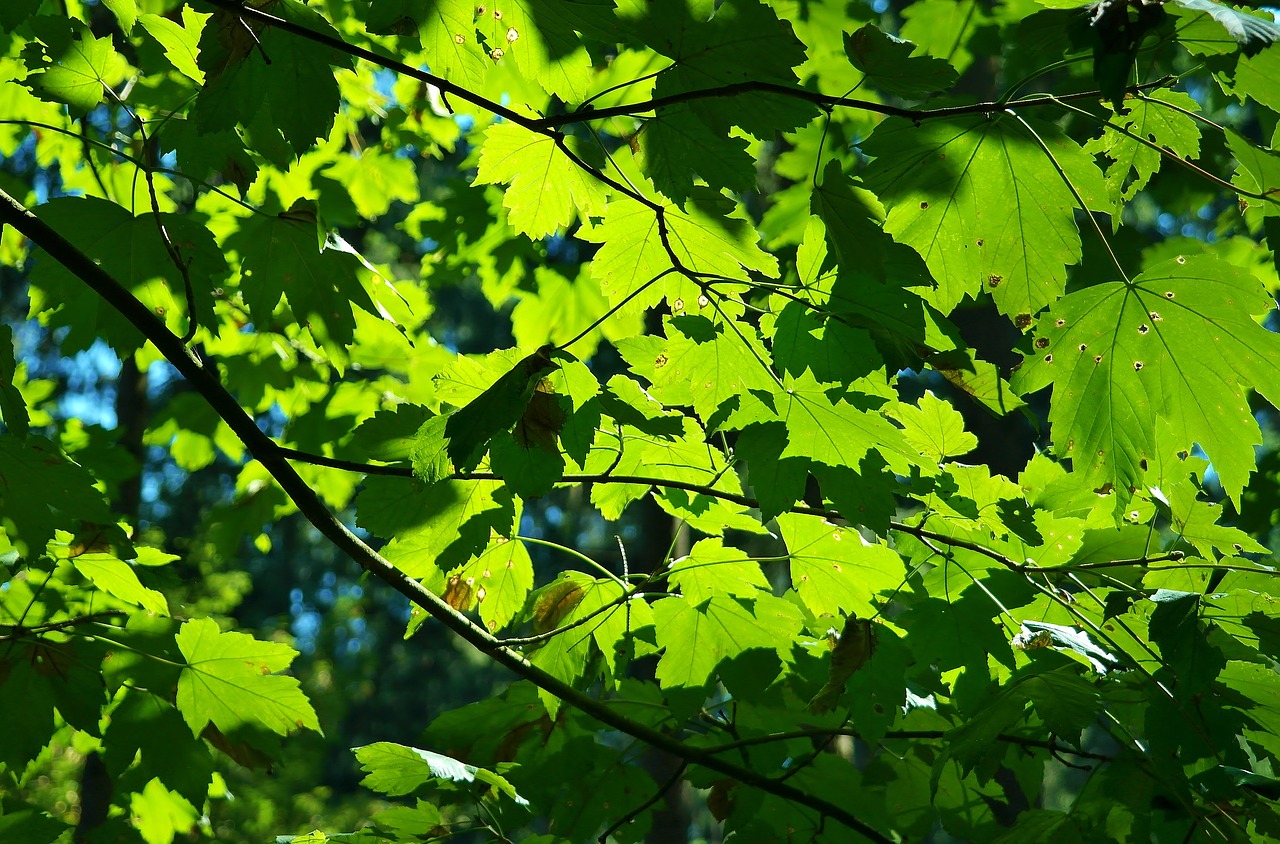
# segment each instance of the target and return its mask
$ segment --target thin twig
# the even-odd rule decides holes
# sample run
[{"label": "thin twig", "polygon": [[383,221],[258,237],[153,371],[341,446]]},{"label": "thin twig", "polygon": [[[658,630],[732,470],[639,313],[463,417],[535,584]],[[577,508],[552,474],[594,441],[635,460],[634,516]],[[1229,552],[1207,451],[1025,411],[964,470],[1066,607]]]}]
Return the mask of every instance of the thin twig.
[{"label": "thin twig", "polygon": [[683,776],[688,766],[688,761],[682,761],[675,771],[659,788],[651,797],[621,817],[598,837],[599,844],[606,844],[609,837],[662,799],[665,795]]}]

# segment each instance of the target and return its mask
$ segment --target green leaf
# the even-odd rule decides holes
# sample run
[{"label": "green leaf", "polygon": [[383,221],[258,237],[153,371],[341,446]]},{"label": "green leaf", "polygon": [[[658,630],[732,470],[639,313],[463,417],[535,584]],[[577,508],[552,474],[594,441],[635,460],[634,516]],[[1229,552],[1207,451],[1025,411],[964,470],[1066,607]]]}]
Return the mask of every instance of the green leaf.
[{"label": "green leaf", "polygon": [[418,176],[411,160],[366,149],[362,155],[341,158],[323,171],[325,177],[337,180],[348,193],[358,213],[366,219],[374,219],[386,213],[396,201],[411,205],[419,200]]},{"label": "green leaf", "polygon": [[466,471],[473,469],[482,457],[490,441],[499,434],[514,427],[526,412],[542,377],[553,368],[549,347],[544,347],[522,359],[476,398],[448,416],[443,432],[448,441],[447,452],[452,463]]},{"label": "green leaf", "polygon": [[1274,111],[1280,109],[1280,93],[1277,89],[1277,84],[1280,80],[1280,51],[1267,49],[1250,56],[1246,51],[1246,56],[1239,59],[1230,91],[1241,98],[1246,96]]},{"label": "green leaf", "polygon": [[1226,134],[1229,148],[1239,166],[1232,178],[1232,183],[1248,191],[1265,195],[1263,199],[1249,197],[1244,199],[1249,205],[1260,206],[1266,216],[1280,216],[1280,171],[1280,156],[1270,150],[1262,149],[1250,143],[1237,134],[1228,130]]},{"label": "green leaf", "polygon": [[527,596],[534,583],[533,565],[524,542],[497,537],[487,550],[451,576],[450,581],[456,577],[472,600],[465,606],[454,605],[458,610],[470,609],[473,604],[478,604],[481,617],[488,629],[495,632],[507,626],[522,610]]},{"label": "green leaf", "polygon": [[482,782],[522,806],[528,806],[528,801],[521,797],[506,779],[491,771],[463,763],[456,759],[431,751],[385,742],[361,746],[353,750],[366,775],[362,784],[369,788],[392,797],[407,795],[431,780],[446,780],[458,783]]},{"label": "green leaf", "polygon": [[915,123],[891,117],[879,126],[862,149],[876,159],[867,170],[866,181],[890,210],[884,226],[896,239],[913,247],[924,259],[938,286],[926,295],[928,302],[947,314],[963,299],[987,290],[1005,315],[1033,315],[1064,292],[1067,266],[1081,259],[1081,240],[1073,217],[1079,205],[1067,179],[1091,211],[1110,208],[1100,171],[1080,147],[1053,125],[1001,117]]},{"label": "green leaf", "polygon": [[281,735],[300,729],[321,730],[314,710],[294,678],[275,673],[287,668],[298,652],[284,644],[263,642],[243,633],[221,631],[212,619],[196,619],[184,623],[175,638],[185,663],[178,681],[176,704],[193,733],[198,736],[210,723],[225,734],[242,727],[258,726]]},{"label": "green leaf", "polygon": [[142,14],[138,20],[146,31],[164,48],[167,58],[179,72],[199,84],[204,84],[205,74],[198,65],[199,41],[204,26],[210,15],[199,13],[187,7],[182,8],[182,24],[156,14]]},{"label": "green leaf", "polygon": [[164,595],[157,591],[143,586],[133,568],[124,561],[109,553],[91,552],[72,556],[71,561],[77,571],[101,590],[124,601],[141,606],[148,611],[164,615],[169,615],[168,603]]},{"label": "green leaf", "polygon": [[[591,78],[592,61],[580,32],[608,22],[613,8],[613,0],[577,0],[567,3],[556,0],[504,0],[478,15],[474,27],[484,36],[490,60],[513,64],[521,77],[534,81],[544,90],[567,102],[580,102],[586,97]],[[472,9],[481,10],[483,5],[473,5]]]},{"label": "green leaf", "polygon": [[137,690],[128,690],[112,712],[110,721],[103,735],[103,760],[110,775],[119,776],[136,763],[139,753],[147,770],[154,775],[169,789],[196,805],[202,805],[209,793],[214,765],[212,755],[206,742],[192,734],[177,709],[156,695]]},{"label": "green leaf", "polygon": [[[573,684],[582,678],[594,649],[599,652],[610,671],[616,673],[634,651],[634,638],[638,630],[652,625],[652,616],[648,604],[641,600],[624,598],[623,586],[613,579],[596,579],[576,571],[565,571],[561,576],[533,594],[529,601],[527,614],[538,634],[545,634],[562,627],[566,629],[540,646],[530,657],[532,662],[562,680]],[[540,691],[539,695],[547,706],[550,714],[555,716],[559,703],[553,696]]]},{"label": "green leaf", "polygon": [[[39,207],[38,216],[97,262],[109,274],[123,285],[174,333],[181,335],[189,327],[184,280],[168,254],[153,213],[135,216],[111,201],[92,197],[58,197]],[[50,258],[37,264],[32,273],[31,314],[42,314],[47,324],[70,328],[62,343],[65,350],[88,350],[97,338],[103,339],[124,356],[140,348],[143,335],[114,308],[90,294],[82,281]],[[226,260],[209,230],[189,216],[162,213],[159,218],[186,264],[194,289],[197,322],[208,327],[214,324],[212,288],[228,275]]]},{"label": "green leaf", "polygon": [[67,831],[68,827],[43,813],[32,810],[18,810],[8,812],[0,817],[0,837],[11,844],[45,844],[58,839],[60,835]]},{"label": "green leaf", "polygon": [[1095,686],[1078,676],[1074,667],[1032,674],[1018,685],[1031,701],[1036,712],[1053,733],[1074,742],[1079,739],[1081,731],[1096,722],[1102,703],[1101,695]]},{"label": "green leaf", "polygon": [[18,370],[14,355],[14,344],[11,326],[3,325],[0,329],[0,420],[3,420],[7,432],[21,439],[27,435],[30,420],[25,400],[16,385]]},{"label": "green leaf", "polygon": [[978,32],[992,23],[991,14],[984,9],[968,8],[951,0],[919,0],[904,9],[900,36],[917,45],[927,54],[947,61],[963,74],[973,62],[976,49],[971,43]]},{"label": "green leaf", "polygon": [[378,311],[361,280],[362,265],[357,257],[320,239],[315,214],[301,200],[288,212],[278,215],[255,215],[243,221],[226,245],[239,255],[241,275],[240,287],[255,322],[270,326],[282,296],[287,300],[290,310],[307,328],[316,341],[340,361],[346,358],[344,347],[354,339],[355,320],[352,309],[357,306],[372,314]]},{"label": "green leaf", "polygon": [[1273,20],[1258,17],[1209,0],[1174,0],[1180,5],[1190,10],[1210,14],[1240,45],[1245,55],[1252,56],[1280,39],[1280,26]]},{"label": "green leaf", "polygon": [[657,668],[656,677],[664,687],[703,688],[721,663],[755,649],[773,651],[784,664],[790,662],[793,642],[801,627],[801,618],[797,609],[785,601],[763,595],[753,601],[727,596],[710,598],[698,603],[684,597],[668,597],[655,602],[653,608],[658,646],[665,649]]},{"label": "green leaf", "polygon": [[114,51],[110,36],[96,38],[80,21],[60,22],[52,18],[41,18],[36,25],[37,33],[44,43],[30,42],[23,55],[31,72],[28,76],[28,86],[38,96],[49,101],[68,104],[75,112],[84,113],[103,102],[106,88],[119,83],[127,66],[122,57]]},{"label": "green leaf", "polygon": [[657,190],[683,207],[686,199],[695,193],[695,175],[713,188],[726,188],[738,192],[753,189],[756,183],[754,162],[744,138],[719,135],[698,115],[696,102],[663,107],[656,116],[646,121],[636,139],[641,154],[640,165]]},{"label": "green leaf", "polygon": [[[599,286],[589,275],[586,266],[576,277],[568,278],[552,268],[538,267],[534,270],[537,292],[521,296],[511,315],[516,345],[523,348],[539,348],[549,343],[561,346],[576,338],[571,350],[583,360],[592,358],[603,339],[615,340],[640,334],[643,326],[637,314],[622,316],[609,314],[609,305]],[[583,337],[578,336],[599,321],[604,321]]]},{"label": "green leaf", "polygon": [[667,341],[659,346],[648,338],[618,343],[619,350],[636,371],[642,373],[653,382],[651,394],[668,406],[690,405],[709,428],[724,418],[719,412],[727,402],[748,400],[752,391],[770,391],[776,388],[776,383],[766,364],[767,354],[754,327],[742,321],[717,319],[701,315],[688,315],[671,318],[667,324]]},{"label": "green leaf", "polygon": [[42,0],[14,0],[14,2],[7,3],[0,8],[0,29],[13,31],[31,16],[35,14],[41,4]]},{"label": "green leaf", "polygon": [[873,451],[880,452],[895,471],[911,465],[924,465],[923,459],[908,445],[903,432],[878,413],[858,406],[868,400],[867,396],[836,385],[820,384],[808,372],[790,382],[785,392],[775,397],[777,418],[787,424],[788,444],[781,457],[805,457],[831,467],[851,467],[860,465],[864,456]]},{"label": "green leaf", "polygon": [[[97,262],[112,277],[126,287],[177,335],[187,331],[187,297],[182,278],[165,247],[154,214],[133,215],[114,202],[88,197],[60,197],[40,206],[38,216]],[[69,350],[84,350],[100,337],[125,356],[142,346],[142,334],[115,309],[95,296],[87,296],[83,282],[52,259],[40,262],[32,273],[31,314],[42,314],[49,325],[64,325],[70,329],[63,343]],[[211,288],[227,277],[227,261],[208,229],[188,216],[161,213],[160,222],[185,263],[195,291],[196,318],[203,326],[215,323]]]},{"label": "green leaf", "polygon": [[108,8],[118,20],[121,28],[126,35],[130,34],[134,25],[138,20],[138,9],[136,0],[102,0],[104,6]]},{"label": "green leaf", "polygon": [[177,836],[189,833],[200,818],[200,814],[191,803],[180,795],[171,791],[157,778],[152,778],[142,790],[130,794],[129,809],[139,833],[147,844],[170,844]]},{"label": "green leaf", "polygon": [[1237,502],[1254,464],[1253,447],[1262,437],[1243,393],[1250,387],[1280,402],[1280,339],[1252,319],[1272,308],[1270,298],[1252,275],[1206,254],[1165,261],[1132,281],[1099,284],[1066,297],[1038,324],[1036,350],[1014,376],[1013,388],[1025,394],[1053,383],[1055,392],[1049,416],[1054,443],[1060,456],[1073,458],[1076,473],[1092,487],[1114,486],[1118,513],[1133,490],[1143,486],[1147,466],[1164,454],[1185,453],[1198,443],[1209,456],[1229,496]]},{"label": "green leaf", "polygon": [[[339,87],[330,66],[351,67],[352,60],[346,54],[271,26],[255,33],[234,13],[219,9],[203,29],[199,45],[199,68],[207,75],[196,101],[193,114],[201,132],[215,132],[241,126],[267,127],[266,135],[282,134],[295,154],[300,154],[328,135],[339,107]],[[277,0],[270,13],[340,41],[339,33],[317,12],[294,0]],[[262,152],[265,139],[254,143]],[[288,72],[279,72],[276,68],[288,68]]]},{"label": "green leaf", "polygon": [[[655,51],[674,60],[658,77],[654,89],[654,97],[675,96],[688,91],[726,86],[747,79],[791,85],[797,82],[793,68],[805,61],[804,48],[787,21],[780,21],[773,9],[759,2],[742,2],[716,8],[704,2],[690,8],[681,0],[648,3],[627,0],[619,7],[619,17]],[[812,106],[797,100],[768,93],[751,93],[731,98],[708,98],[689,101],[694,111],[717,134],[724,138],[735,125],[762,138],[778,130],[794,128],[808,122],[815,112]]]},{"label": "green leaf", "polygon": [[442,481],[423,493],[401,479],[370,479],[357,499],[357,520],[361,526],[381,536],[395,538],[382,553],[412,578],[428,578],[461,564],[488,545],[492,532],[509,537],[515,517],[515,509],[511,493],[500,481]]},{"label": "green leaf", "polygon": [[961,456],[970,452],[979,445],[977,437],[965,430],[963,418],[950,404],[938,398],[929,390],[919,400],[918,407],[905,404],[894,405],[889,412],[893,417],[903,424],[906,440],[918,451],[941,462],[947,458]]},{"label": "green leaf", "polygon": [[468,0],[373,0],[368,13],[368,30],[373,33],[402,35],[417,30],[425,54],[431,57],[433,72],[455,83],[474,89],[482,83],[486,65],[485,56],[476,38],[474,12],[480,7]]},{"label": "green leaf", "polygon": [[[1114,112],[1103,135],[1085,145],[1086,152],[1105,154],[1112,162],[1106,169],[1105,181],[1115,209],[1116,222],[1124,203],[1134,198],[1160,169],[1166,156],[1172,155],[1185,160],[1198,159],[1200,152],[1200,130],[1193,118],[1174,107],[1194,113],[1199,111],[1198,104],[1187,94],[1160,89],[1147,97],[1131,101],[1124,113]],[[1155,144],[1158,148],[1153,148],[1143,141]],[[1161,149],[1169,151],[1163,155]]]},{"label": "green leaf", "polygon": [[682,595],[695,604],[717,595],[726,595],[750,599],[773,592],[758,563],[737,549],[725,547],[719,539],[709,538],[698,541],[687,556],[671,563],[669,578],[671,583],[679,588]]},{"label": "green leaf", "polygon": [[592,261],[592,269],[611,305],[633,312],[657,305],[666,296],[675,313],[709,306],[699,301],[698,288],[670,272],[674,266],[666,244],[687,271],[741,278],[743,269],[756,271],[773,278],[778,276],[777,260],[757,247],[757,234],[735,203],[708,189],[698,189],[681,210],[664,204],[665,239],[650,208],[630,198],[615,198],[609,202],[601,225],[578,235],[588,241],[603,244]]},{"label": "green leaf", "polygon": [[1215,550],[1225,557],[1242,553],[1270,554],[1269,550],[1244,531],[1218,523],[1222,516],[1223,507],[1198,499],[1196,489],[1188,480],[1165,489],[1173,529],[1181,539],[1191,544],[1202,557],[1211,560],[1215,558]]},{"label": "green leaf", "polygon": [[537,134],[513,123],[493,123],[486,132],[479,159],[478,171],[474,184],[510,184],[502,200],[509,211],[508,220],[516,230],[534,239],[553,234],[573,222],[575,212],[583,218],[604,216],[605,210],[605,192],[602,185],[568,157],[553,138]]},{"label": "green leaf", "polygon": [[94,486],[94,479],[85,469],[68,459],[49,441],[32,435],[20,440],[10,434],[0,435],[0,523],[10,544],[24,557],[38,556],[44,552],[46,544],[54,538],[57,529],[80,529],[94,522],[100,530],[114,523],[100,493]]},{"label": "green leaf", "polygon": [[864,618],[873,617],[880,609],[876,600],[879,593],[892,591],[904,586],[906,574],[901,558],[887,546],[866,542],[857,531],[833,525],[816,516],[783,514],[776,519],[790,557],[791,582],[804,604],[814,615],[840,617],[855,615]]},{"label": "green leaf", "polygon": [[926,56],[912,57],[915,45],[883,32],[872,24],[867,24],[852,34],[844,34],[845,52],[852,64],[864,73],[870,83],[884,91],[910,99],[919,99],[949,87],[958,79],[955,69],[945,60]]}]

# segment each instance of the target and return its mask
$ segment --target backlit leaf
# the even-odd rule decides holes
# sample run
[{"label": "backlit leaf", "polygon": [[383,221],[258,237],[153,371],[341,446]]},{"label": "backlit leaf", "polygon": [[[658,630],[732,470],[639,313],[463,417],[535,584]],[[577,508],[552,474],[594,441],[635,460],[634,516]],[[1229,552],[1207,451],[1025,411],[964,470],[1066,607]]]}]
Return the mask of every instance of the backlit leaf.
[{"label": "backlit leaf", "polygon": [[1080,204],[1068,183],[1068,178],[1090,210],[1110,208],[1100,171],[1081,148],[1051,125],[1019,122],[1008,116],[951,121],[932,121],[919,126],[892,117],[880,125],[863,149],[877,159],[867,172],[867,182],[889,209],[885,227],[895,238],[914,247],[924,259],[939,287],[926,298],[946,314],[963,299],[986,289],[1006,315],[1034,314],[1057,298],[1065,287],[1066,267],[1081,259],[1081,241],[1073,215]]},{"label": "backlit leaf", "polygon": [[178,681],[177,705],[192,732],[197,735],[210,723],[225,733],[243,726],[259,726],[282,735],[298,729],[321,731],[315,712],[296,679],[277,673],[288,667],[298,653],[287,645],[260,641],[242,633],[221,631],[212,619],[195,619],[184,624],[175,638],[185,663]]},{"label": "backlit leaf", "polygon": [[1157,442],[1185,455],[1195,443],[1204,448],[1233,500],[1238,497],[1253,467],[1253,445],[1262,440],[1245,398],[1245,389],[1255,389],[1280,402],[1280,339],[1253,319],[1273,306],[1254,276],[1205,254],[1166,261],[1128,283],[1109,282],[1074,293],[1055,306],[1038,325],[1036,351],[1015,375],[1014,388],[1025,393],[1054,384],[1054,399],[1049,415],[1055,445],[1062,456],[1073,458],[1076,472],[1098,487],[1113,485],[1119,511],[1133,489],[1142,487],[1145,471],[1157,458]]}]

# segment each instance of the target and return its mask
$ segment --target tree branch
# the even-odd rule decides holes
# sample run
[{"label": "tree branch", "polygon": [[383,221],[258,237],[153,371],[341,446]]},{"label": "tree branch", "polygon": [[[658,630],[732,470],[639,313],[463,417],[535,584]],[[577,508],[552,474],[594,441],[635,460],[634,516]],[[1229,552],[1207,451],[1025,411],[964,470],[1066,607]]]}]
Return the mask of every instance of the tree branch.
[{"label": "tree branch", "polygon": [[579,690],[528,662],[520,653],[502,646],[488,631],[454,609],[416,580],[410,578],[357,537],[332,513],[290,463],[286,452],[261,430],[209,368],[121,284],[57,232],[0,189],[0,225],[9,224],[83,282],[136,327],[184,377],[243,442],[248,452],[263,465],[310,523],[335,546],[363,568],[420,607],[454,633],[503,666],[595,720],[679,758],[833,818],[874,843],[891,844],[890,838],[860,819],[848,809],[747,768],[724,761],[703,749],[692,747],[666,733],[623,716],[605,703]]},{"label": "tree branch", "polygon": [[[1070,101],[1100,101],[1104,95],[1098,90],[1056,96],[1035,96],[1009,102],[993,101],[928,109],[904,108],[857,98],[829,95],[793,86],[753,80],[716,87],[687,91],[633,103],[599,109],[581,108],[574,111],[531,121],[530,129],[551,128],[620,116],[630,116],[668,106],[709,98],[727,98],[749,93],[769,93],[809,102],[823,109],[846,107],[916,121],[999,112],[1008,108],[1049,105]],[[1134,93],[1164,87],[1171,81],[1171,76],[1125,89]]]},{"label": "tree branch", "polygon": [[[830,729],[814,728],[779,732],[753,736],[709,747],[710,752],[719,753],[739,748],[790,740],[835,736],[862,737],[854,728],[840,728]],[[997,741],[1100,761],[1111,761],[1113,757],[1109,755],[1079,750],[1057,742],[1030,738],[1008,734],[1000,734],[995,737]],[[888,731],[884,736],[884,740],[938,740],[947,738],[947,732],[939,730]]]}]

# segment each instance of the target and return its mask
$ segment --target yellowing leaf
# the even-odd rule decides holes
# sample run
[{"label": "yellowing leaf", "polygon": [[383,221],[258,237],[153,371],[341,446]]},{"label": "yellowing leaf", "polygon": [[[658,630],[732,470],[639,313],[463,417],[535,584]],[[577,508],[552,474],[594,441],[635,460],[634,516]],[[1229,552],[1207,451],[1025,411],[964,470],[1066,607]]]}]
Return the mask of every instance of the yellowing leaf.
[{"label": "yellowing leaf", "polygon": [[199,735],[210,722],[223,734],[243,726],[258,726],[282,735],[303,728],[322,733],[314,710],[294,678],[275,673],[288,667],[298,652],[286,645],[259,641],[246,634],[221,631],[212,619],[196,619],[184,623],[175,638],[185,662],[178,681],[176,704],[194,735]]}]

